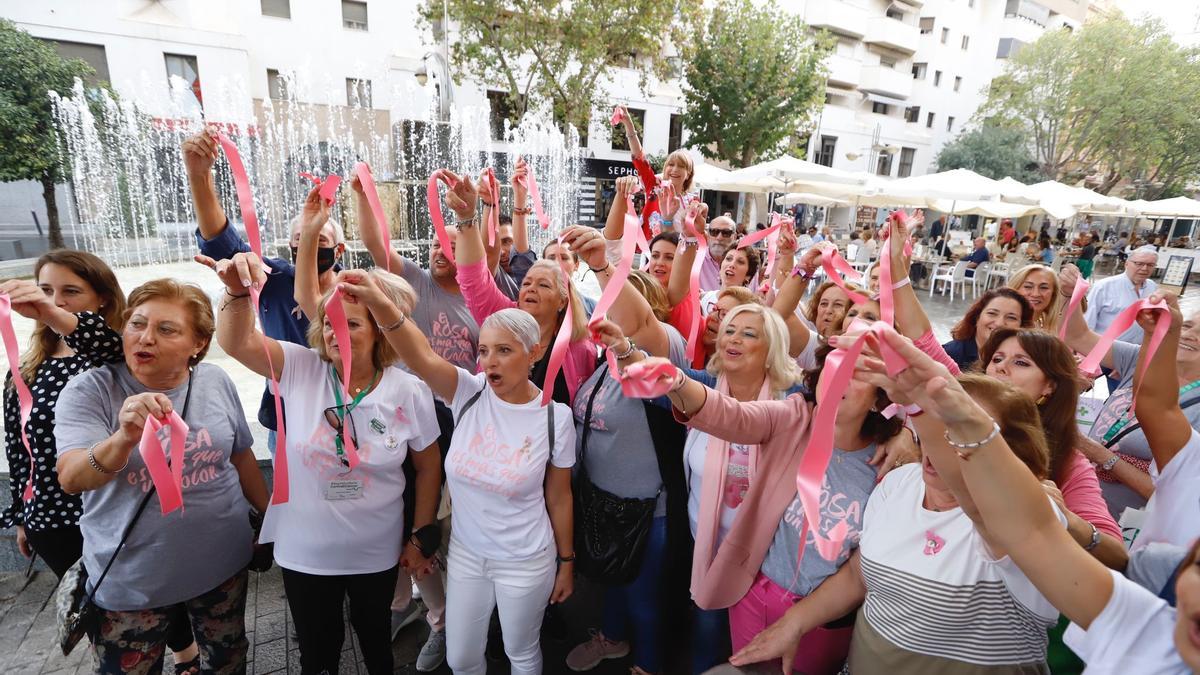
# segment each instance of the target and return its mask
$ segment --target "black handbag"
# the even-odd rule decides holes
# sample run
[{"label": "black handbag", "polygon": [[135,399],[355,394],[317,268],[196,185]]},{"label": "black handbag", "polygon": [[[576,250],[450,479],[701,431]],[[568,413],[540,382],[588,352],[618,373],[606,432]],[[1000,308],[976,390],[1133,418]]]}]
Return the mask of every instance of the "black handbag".
[{"label": "black handbag", "polygon": [[[144,512],[151,499],[156,493],[156,487],[152,484],[124,530],[118,544],[91,592],[87,590],[88,573],[82,558],[74,563],[60,581],[56,592],[55,607],[58,627],[57,636],[62,653],[67,656],[85,635],[93,642],[99,628],[100,611],[94,600],[95,596],[120,552],[126,543],[134,527]],[[185,417],[190,403],[191,385],[190,374],[181,416]]]},{"label": "black handbag", "polygon": [[579,572],[593,581],[608,584],[626,584],[632,582],[639,573],[658,497],[646,498],[622,498],[598,487],[589,480],[585,462],[594,400],[605,379],[609,376],[607,372],[598,379],[589,396],[583,421],[582,441],[574,492],[575,498],[575,528],[576,566]]}]

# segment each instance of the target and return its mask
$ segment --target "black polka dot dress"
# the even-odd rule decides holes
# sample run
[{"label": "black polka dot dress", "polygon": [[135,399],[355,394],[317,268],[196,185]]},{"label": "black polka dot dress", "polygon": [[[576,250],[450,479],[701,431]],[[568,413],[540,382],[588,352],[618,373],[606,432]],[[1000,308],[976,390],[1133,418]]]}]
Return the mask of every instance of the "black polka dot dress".
[{"label": "black polka dot dress", "polygon": [[77,495],[68,495],[60,488],[56,468],[57,452],[54,437],[55,408],[59,395],[69,380],[78,374],[98,366],[123,360],[121,336],[108,326],[100,315],[89,312],[77,314],[79,321],[76,331],[63,339],[75,352],[73,356],[47,358],[38,370],[33,382],[28,383],[34,402],[26,429],[34,459],[33,476],[34,498],[26,504],[22,498],[29,475],[30,459],[20,435],[19,401],[11,384],[11,375],[6,381],[3,398],[5,446],[10,475],[11,503],[0,517],[0,527],[23,525],[27,530],[40,531],[76,526],[82,512],[81,498]]}]

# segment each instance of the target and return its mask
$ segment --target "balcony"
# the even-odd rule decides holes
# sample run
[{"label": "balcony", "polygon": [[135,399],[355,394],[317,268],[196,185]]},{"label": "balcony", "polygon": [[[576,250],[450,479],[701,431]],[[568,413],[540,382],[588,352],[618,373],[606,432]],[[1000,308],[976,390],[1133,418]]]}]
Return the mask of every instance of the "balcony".
[{"label": "balcony", "polygon": [[859,85],[861,75],[862,65],[858,60],[844,56],[833,54],[826,60],[826,65],[829,69],[828,80],[829,85],[853,88]]},{"label": "balcony", "polygon": [[882,66],[867,66],[862,68],[859,89],[866,92],[903,99],[907,98],[912,95],[913,80],[910,72]]},{"label": "balcony", "polygon": [[908,54],[916,53],[919,40],[919,28],[915,25],[911,25],[886,17],[874,17],[867,22],[867,30],[863,40],[868,43],[884,47]]},{"label": "balcony", "polygon": [[860,39],[867,33],[868,19],[867,12],[857,7],[834,0],[822,0],[818,2],[809,2],[804,13],[804,21],[811,26],[822,28],[834,33]]}]

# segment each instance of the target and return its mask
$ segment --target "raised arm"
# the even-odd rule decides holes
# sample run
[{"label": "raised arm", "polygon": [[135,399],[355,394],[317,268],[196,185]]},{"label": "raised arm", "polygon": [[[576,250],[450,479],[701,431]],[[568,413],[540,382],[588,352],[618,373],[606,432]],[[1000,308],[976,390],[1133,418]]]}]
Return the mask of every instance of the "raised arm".
[{"label": "raised arm", "polygon": [[513,193],[513,209],[512,213],[513,223],[514,252],[523,254],[529,252],[529,245],[527,227],[527,201],[528,191],[524,183],[517,178],[528,177],[528,166],[524,157],[518,156],[511,182]]},{"label": "raised arm", "polygon": [[[790,345],[789,352],[791,356],[796,357],[807,347],[809,339],[813,339],[813,334],[806,324],[797,317],[796,310],[808,287],[810,280],[815,272],[820,259],[820,248],[811,247],[801,256],[798,273],[793,274],[793,268],[789,267],[778,286],[779,290],[771,307],[784,319],[789,331]],[[782,260],[776,264],[782,264]]]},{"label": "raised arm", "polygon": [[608,214],[603,232],[605,238],[609,240],[621,240],[624,230],[624,223],[628,207],[628,197],[635,193],[638,187],[638,179],[633,176],[622,176],[616,180],[614,198]]},{"label": "raised arm", "polygon": [[215,137],[206,129],[185,140],[182,146],[183,160],[196,213],[198,227],[203,238],[209,240],[220,234],[228,222],[227,217],[220,204],[216,190],[212,170],[217,155],[218,145]]},{"label": "raised arm", "polygon": [[499,195],[491,192],[490,187],[485,177],[481,174],[478,184],[479,201],[481,202],[482,212],[479,229],[480,240],[485,252],[486,267],[489,272],[494,274],[499,265],[501,248],[499,233],[497,233],[494,243],[489,243],[485,228],[489,222],[493,212],[499,209]]},{"label": "raised arm", "polygon": [[622,127],[631,151],[631,157],[636,160],[644,159],[644,152],[637,134],[636,128],[626,106],[618,106],[622,113],[621,119],[620,123]]},{"label": "raised arm", "polygon": [[340,272],[337,282],[346,295],[365,303],[384,336],[393,347],[410,370],[427,383],[434,394],[445,401],[452,401],[458,384],[458,368],[435,353],[426,337],[412,322],[407,320],[407,314],[383,294],[370,276],[357,269]]},{"label": "raised arm", "polygon": [[366,197],[360,180],[356,175],[350,182],[355,195],[355,211],[358,224],[359,237],[370,254],[375,265],[391,270],[400,276],[405,264],[405,259],[397,252],[386,245],[373,212]]},{"label": "raised arm", "polygon": [[[1064,342],[1075,352],[1086,355],[1091,352],[1100,339],[1100,335],[1090,329],[1085,319],[1083,308],[1079,307],[1068,317],[1064,318],[1060,316],[1059,325],[1065,320],[1066,329]],[[1071,264],[1064,264],[1059,273],[1059,291],[1063,296],[1060,311],[1065,313],[1076,284],[1080,281],[1081,276],[1077,267]],[[1101,361],[1104,366],[1109,368],[1113,367],[1113,355],[1111,349]]]},{"label": "raised arm", "polygon": [[[895,326],[897,331],[915,341],[933,330],[931,323],[917,296],[913,284],[909,283],[893,289],[893,297],[895,312]],[[911,229],[924,220],[919,215],[908,219],[897,217],[888,221],[889,232],[887,253],[890,255],[891,271],[894,277],[893,285],[908,277],[911,260],[904,253],[904,244]]]},{"label": "raised arm", "polygon": [[[79,316],[57,306],[52,297],[46,294],[34,281],[22,279],[10,279],[0,283],[0,292],[9,296],[12,310],[24,317],[42,323],[60,336],[71,336],[79,326],[80,320]],[[110,336],[106,335],[95,335],[97,339]],[[119,355],[120,344],[118,339],[117,346]],[[104,324],[109,333],[113,332]]]},{"label": "raised arm", "polygon": [[[230,259],[217,262],[209,261],[225,286],[225,290],[219,301],[216,333],[218,345],[230,356],[254,372],[264,377],[272,377],[272,364],[275,379],[282,377],[284,361],[284,351],[275,339],[264,336],[257,328],[250,298],[250,286],[257,283],[260,289],[267,279],[260,259],[253,253],[239,253]],[[270,360],[261,346],[264,339],[270,352]]]},{"label": "raised arm", "polygon": [[446,193],[446,203],[457,216],[458,237],[455,243],[454,253],[456,265],[460,269],[485,260],[485,250],[483,240],[476,215],[479,191],[466,174],[459,176],[455,186]]},{"label": "raised arm", "polygon": [[[1135,414],[1150,447],[1158,470],[1163,471],[1171,460],[1184,448],[1194,432],[1179,404],[1177,356],[1182,323],[1182,316],[1175,293],[1156,291],[1150,299],[1166,301],[1170,316],[1162,317],[1160,312],[1141,311],[1136,320],[1145,333],[1135,380],[1141,383],[1136,393]],[[1156,352],[1151,356],[1150,346],[1156,320],[1170,322],[1170,326]]]},{"label": "raised arm", "polygon": [[689,243],[686,238],[681,237],[676,252],[667,289],[668,302],[672,308],[682,303],[691,289],[690,273],[698,252],[698,245],[694,242]]},{"label": "raised arm", "polygon": [[319,186],[310,191],[306,199],[300,215],[299,230],[300,239],[295,264],[294,299],[309,320],[315,319],[322,294],[319,285],[317,267],[317,251],[321,231],[329,216],[329,206],[319,194]]}]

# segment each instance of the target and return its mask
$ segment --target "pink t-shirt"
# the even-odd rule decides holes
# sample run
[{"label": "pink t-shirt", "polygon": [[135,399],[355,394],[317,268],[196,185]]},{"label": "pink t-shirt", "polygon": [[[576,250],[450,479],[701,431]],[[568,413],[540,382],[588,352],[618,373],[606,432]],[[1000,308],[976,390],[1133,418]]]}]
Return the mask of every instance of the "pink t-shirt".
[{"label": "pink t-shirt", "polygon": [[1118,540],[1122,539],[1121,531],[1112,517],[1104,500],[1096,473],[1092,465],[1080,451],[1073,451],[1062,471],[1062,479],[1057,485],[1063,495],[1064,503],[1068,510],[1094,526],[1100,531],[1110,535]]}]

